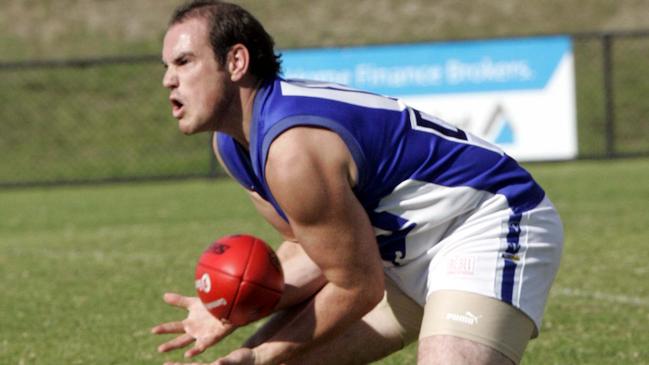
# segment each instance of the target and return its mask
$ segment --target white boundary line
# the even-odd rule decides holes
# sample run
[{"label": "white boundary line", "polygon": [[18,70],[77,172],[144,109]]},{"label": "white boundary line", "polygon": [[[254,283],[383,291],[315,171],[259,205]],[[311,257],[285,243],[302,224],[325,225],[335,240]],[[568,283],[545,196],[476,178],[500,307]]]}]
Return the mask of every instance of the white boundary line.
[{"label": "white boundary line", "polygon": [[621,294],[615,294],[598,291],[589,291],[580,289],[560,287],[556,287],[551,290],[552,296],[563,296],[590,299],[594,299],[612,303],[623,304],[649,308],[649,298],[646,298]]}]

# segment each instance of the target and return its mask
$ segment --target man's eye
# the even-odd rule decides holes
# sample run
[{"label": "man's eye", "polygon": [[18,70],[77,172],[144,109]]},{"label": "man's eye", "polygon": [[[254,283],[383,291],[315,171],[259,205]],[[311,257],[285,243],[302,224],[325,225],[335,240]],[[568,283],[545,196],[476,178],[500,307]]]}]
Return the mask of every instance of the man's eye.
[{"label": "man's eye", "polygon": [[185,58],[181,58],[183,59],[179,59],[177,63],[179,65],[184,65],[188,63],[188,60]]}]

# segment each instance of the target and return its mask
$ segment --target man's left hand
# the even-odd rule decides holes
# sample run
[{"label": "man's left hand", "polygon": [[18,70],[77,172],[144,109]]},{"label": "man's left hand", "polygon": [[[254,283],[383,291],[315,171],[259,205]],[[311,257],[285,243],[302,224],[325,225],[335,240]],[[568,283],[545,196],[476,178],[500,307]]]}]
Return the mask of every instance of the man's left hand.
[{"label": "man's left hand", "polygon": [[225,357],[219,359],[210,365],[253,365],[257,364],[254,351],[248,348],[241,348],[232,352]]},{"label": "man's left hand", "polygon": [[256,364],[254,351],[248,348],[241,348],[232,352],[226,356],[219,359],[209,364],[205,363],[187,363],[171,362],[167,362],[163,365],[254,365]]}]

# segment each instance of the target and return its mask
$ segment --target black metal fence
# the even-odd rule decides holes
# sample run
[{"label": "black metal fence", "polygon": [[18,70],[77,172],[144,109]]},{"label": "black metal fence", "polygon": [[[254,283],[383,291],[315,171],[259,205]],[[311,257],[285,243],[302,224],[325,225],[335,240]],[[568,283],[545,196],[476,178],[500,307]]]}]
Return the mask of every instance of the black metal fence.
[{"label": "black metal fence", "polygon": [[598,33],[578,34],[573,36],[575,49],[575,70],[576,74],[579,152],[579,158],[608,158],[649,155],[649,104],[643,99],[649,95],[649,31]]},{"label": "black metal fence", "polygon": [[[170,117],[167,93],[161,85],[163,70],[158,56],[62,61],[0,63],[0,118],[2,125],[0,132],[0,186],[13,186],[201,176],[215,176],[219,174],[209,148],[208,135],[187,137],[178,132],[174,120]],[[579,158],[610,158],[634,155],[649,155],[649,104],[643,99],[649,95],[649,31],[643,32],[593,33],[573,35],[577,94]]]},{"label": "black metal fence", "polygon": [[130,58],[72,61],[17,63],[0,65],[0,79],[3,86],[0,90],[2,130],[0,134],[0,152],[3,162],[0,166],[0,185],[23,185],[114,180],[123,180],[213,175],[206,136],[186,137],[179,133],[171,116],[167,93],[161,85],[163,70],[159,57],[134,57]]}]

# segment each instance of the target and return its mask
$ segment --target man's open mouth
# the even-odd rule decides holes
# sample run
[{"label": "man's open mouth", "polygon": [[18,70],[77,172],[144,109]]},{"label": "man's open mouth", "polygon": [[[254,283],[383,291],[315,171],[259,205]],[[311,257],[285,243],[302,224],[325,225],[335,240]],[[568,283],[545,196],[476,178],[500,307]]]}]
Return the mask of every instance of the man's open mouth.
[{"label": "man's open mouth", "polygon": [[184,111],[184,105],[181,101],[176,98],[173,97],[169,99],[172,106],[172,113],[175,118],[179,118],[183,116],[182,115]]}]

